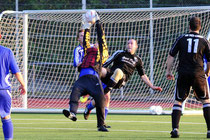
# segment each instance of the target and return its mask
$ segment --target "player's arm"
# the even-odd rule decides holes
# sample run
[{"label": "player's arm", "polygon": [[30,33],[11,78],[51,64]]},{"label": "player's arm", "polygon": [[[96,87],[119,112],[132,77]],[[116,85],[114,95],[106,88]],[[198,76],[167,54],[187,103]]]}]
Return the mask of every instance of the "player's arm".
[{"label": "player's arm", "polygon": [[114,63],[114,61],[119,55],[119,54],[123,52],[123,50],[119,50],[117,51],[113,54],[113,55],[109,57],[105,63],[104,62],[103,67],[105,67],[105,68],[109,66],[113,61]]},{"label": "player's arm", "polygon": [[96,25],[98,40],[100,55],[102,58],[102,64],[104,64],[104,63],[108,58],[109,57],[107,43],[106,44],[105,34],[102,26],[100,22],[99,17],[97,18],[98,20],[96,21]]},{"label": "player's arm", "polygon": [[145,84],[146,84],[151,88],[154,90],[162,91],[162,88],[160,87],[154,86],[149,79],[146,74],[145,74],[141,76],[141,78]]},{"label": "player's arm", "polygon": [[87,21],[86,18],[82,21],[82,29],[86,30],[84,32],[83,42],[84,52],[84,57],[86,55],[88,47],[89,48],[91,48],[90,41],[90,27],[93,25]]},{"label": "player's arm", "polygon": [[174,57],[173,57],[169,54],[167,58],[166,65],[167,65],[166,74],[166,78],[169,80],[174,80],[174,76],[171,71],[172,65],[173,65]]},{"label": "player's arm", "polygon": [[25,94],[26,92],[25,83],[23,79],[23,77],[20,71],[16,61],[13,53],[12,52],[11,50],[10,53],[10,58],[8,59],[10,59],[9,63],[10,69],[12,73],[13,74],[14,74],[21,85],[19,88],[21,90],[21,94]]},{"label": "player's arm", "polygon": [[17,73],[15,73],[16,78],[19,82],[21,85],[19,88],[21,90],[21,94],[25,94],[26,92],[25,82],[24,82],[22,74],[19,72]]},{"label": "player's arm", "polygon": [[151,88],[154,90],[157,90],[162,91],[162,88],[160,87],[154,86],[149,79],[145,73],[145,71],[143,67],[143,63],[141,59],[139,58],[137,59],[139,59],[137,64],[136,67],[137,70],[139,75],[141,76],[141,78],[145,84],[146,84]]},{"label": "player's arm", "polygon": [[80,66],[82,62],[82,57],[84,56],[81,56],[79,52],[80,50],[78,49],[80,49],[78,45],[74,50],[74,61],[73,66],[75,67],[79,67]]},{"label": "player's arm", "polygon": [[169,80],[174,80],[174,76],[171,71],[172,65],[173,65],[174,57],[178,52],[180,48],[179,49],[180,44],[179,46],[179,40],[183,37],[181,36],[178,38],[177,39],[174,44],[173,44],[171,49],[168,55],[166,63],[167,68],[166,71],[166,78]]}]

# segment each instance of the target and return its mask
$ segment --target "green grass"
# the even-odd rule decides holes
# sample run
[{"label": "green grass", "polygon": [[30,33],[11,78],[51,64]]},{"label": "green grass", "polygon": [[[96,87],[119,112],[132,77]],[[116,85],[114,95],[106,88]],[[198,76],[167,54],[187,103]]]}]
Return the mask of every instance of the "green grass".
[{"label": "green grass", "polygon": [[[108,115],[106,123],[112,127],[108,130],[111,132],[97,132],[96,125],[96,119],[95,114],[91,115],[89,120],[84,120],[82,115],[78,113],[78,122],[73,122],[67,119],[61,114],[12,114],[12,118],[14,126],[14,140],[81,140],[111,140],[115,139],[120,140],[164,140],[171,139],[169,134],[171,130],[171,119],[169,115],[159,115],[161,116],[153,115]],[[205,122],[202,116],[182,116],[180,126],[180,140],[205,139],[206,137],[206,127]],[[3,139],[2,128],[0,128],[1,133],[0,140]]]}]

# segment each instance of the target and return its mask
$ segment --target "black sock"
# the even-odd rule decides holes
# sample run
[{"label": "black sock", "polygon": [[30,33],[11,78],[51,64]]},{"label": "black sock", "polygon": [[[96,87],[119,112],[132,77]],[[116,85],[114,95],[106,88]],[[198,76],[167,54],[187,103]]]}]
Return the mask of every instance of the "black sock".
[{"label": "black sock", "polygon": [[110,78],[107,85],[104,90],[104,94],[107,94],[112,88],[113,90],[113,88],[117,83],[111,78]]},{"label": "black sock", "polygon": [[172,129],[176,129],[175,128],[179,129],[179,123],[182,111],[182,106],[177,104],[174,104],[173,106],[173,110],[171,115],[172,119]]},{"label": "black sock", "polygon": [[207,104],[203,104],[203,115],[205,119],[207,126],[208,131],[210,131],[210,103],[205,103]]}]

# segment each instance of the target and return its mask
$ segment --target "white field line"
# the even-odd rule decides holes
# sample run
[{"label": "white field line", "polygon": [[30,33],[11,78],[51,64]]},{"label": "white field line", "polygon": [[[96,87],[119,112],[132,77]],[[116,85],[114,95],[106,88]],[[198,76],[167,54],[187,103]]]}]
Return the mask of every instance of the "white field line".
[{"label": "white field line", "polygon": [[[49,121],[52,121],[54,123],[65,123],[69,121],[71,122],[72,121],[65,119],[64,121],[64,119],[11,119],[13,120],[17,120],[32,121],[48,121],[43,123],[52,123]],[[171,122],[154,121],[126,121],[110,120],[106,120],[106,122],[121,123],[149,123],[158,124],[156,123],[160,124],[158,123],[162,124],[164,123],[166,124],[170,124]],[[79,120],[76,122],[81,123],[94,123],[97,121],[95,120]],[[190,124],[201,125],[205,124],[204,125],[207,123],[203,123],[189,122],[179,122],[182,124]],[[17,124],[21,124],[19,123],[14,123]],[[26,124],[28,123],[23,123]],[[67,120],[66,122],[65,120]]]},{"label": "white field line", "polygon": [[[85,131],[96,131],[96,129],[94,129],[86,128],[88,129],[84,128],[52,128],[48,127],[44,128],[40,127],[15,127],[13,128],[20,129],[25,129],[40,130],[75,130],[82,131],[80,130]],[[145,132],[152,133],[150,132],[155,133],[170,133],[170,131],[158,131],[142,130],[129,130],[117,129],[119,130],[115,129],[109,129],[111,133],[112,132]],[[207,133],[192,132],[181,132],[179,133],[188,134],[205,134]]]}]

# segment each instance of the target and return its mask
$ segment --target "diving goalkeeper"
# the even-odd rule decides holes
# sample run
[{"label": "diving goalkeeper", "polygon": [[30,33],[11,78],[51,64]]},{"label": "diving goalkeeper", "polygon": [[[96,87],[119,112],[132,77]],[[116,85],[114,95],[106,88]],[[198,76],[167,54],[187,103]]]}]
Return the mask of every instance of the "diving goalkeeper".
[{"label": "diving goalkeeper", "polygon": [[[105,75],[106,75],[103,79],[102,77],[102,82],[106,84],[106,86],[104,89],[104,94],[107,94],[111,89],[115,88],[119,88],[125,85],[125,84],[130,78],[133,74],[136,68],[138,72],[138,73],[145,84],[146,84],[151,88],[154,90],[162,91],[162,88],[160,87],[154,86],[150,81],[144,71],[143,67],[143,63],[140,57],[139,57],[135,54],[138,47],[137,42],[136,40],[132,39],[130,39],[127,44],[126,49],[127,50],[119,50],[114,53],[104,64],[103,67],[107,68],[104,74]],[[92,108],[93,110],[94,100],[87,105],[84,113],[84,117],[87,119],[91,111]],[[108,67],[108,66],[113,63],[113,64],[110,69],[106,67]]]}]

